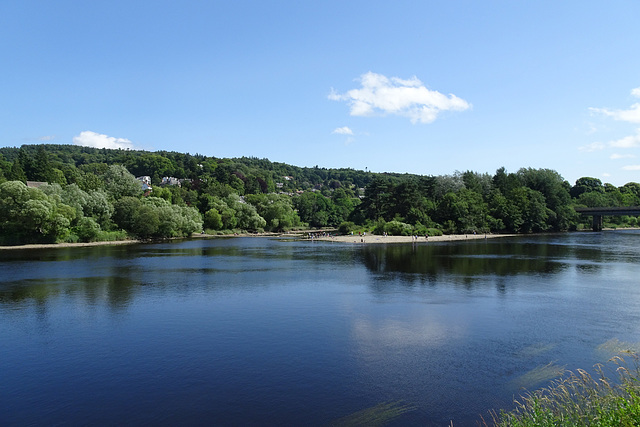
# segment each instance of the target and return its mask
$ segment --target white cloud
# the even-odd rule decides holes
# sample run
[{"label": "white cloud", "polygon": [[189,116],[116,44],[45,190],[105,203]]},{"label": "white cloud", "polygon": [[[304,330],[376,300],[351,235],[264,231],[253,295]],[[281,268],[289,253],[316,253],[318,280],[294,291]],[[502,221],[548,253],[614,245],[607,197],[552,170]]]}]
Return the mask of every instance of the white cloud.
[{"label": "white cloud", "polygon": [[[627,136],[619,139],[606,142],[594,142],[585,146],[579,147],[579,150],[589,152],[595,151],[602,150],[609,147],[620,148],[624,149],[629,148],[640,147],[640,128],[636,130],[636,134]],[[626,157],[630,157],[633,155],[626,155],[612,154],[610,158],[614,159]]]},{"label": "white cloud", "polygon": [[607,145],[605,143],[599,142],[593,142],[593,143],[580,147],[579,148],[580,151],[585,151],[589,152],[596,151],[604,149]]},{"label": "white cloud", "polygon": [[333,130],[332,133],[333,134],[348,135],[353,135],[353,132],[349,127],[345,126],[344,127],[340,127]]},{"label": "white cloud", "polygon": [[116,138],[90,131],[84,131],[73,138],[73,144],[76,145],[97,148],[122,149],[134,149],[133,144],[130,140],[123,138]]},{"label": "white cloud", "polygon": [[626,166],[623,166],[622,169],[625,170],[632,171],[636,171],[640,170],[640,165],[630,165]]},{"label": "white cloud", "polygon": [[633,123],[640,123],[640,103],[634,103],[629,109],[625,110],[612,110],[597,108],[591,108],[592,111],[614,118],[615,120],[628,122]]},{"label": "white cloud", "polygon": [[411,122],[431,123],[437,118],[438,114],[444,111],[463,111],[472,107],[468,102],[452,94],[446,95],[439,92],[427,89],[419,79],[415,76],[405,80],[395,77],[390,78],[373,72],[369,72],[360,76],[361,89],[351,89],[344,94],[338,94],[333,88],[328,97],[330,100],[345,101],[350,105],[350,115],[355,116],[370,116],[378,114],[392,114],[410,118]]},{"label": "white cloud", "polygon": [[612,147],[623,148],[631,148],[640,146],[640,129],[637,129],[636,134],[634,135],[627,136],[617,140],[608,142],[608,145]]},{"label": "white cloud", "polygon": [[610,156],[610,159],[614,160],[618,159],[629,158],[633,158],[637,157],[633,154],[619,154],[615,153]]},{"label": "white cloud", "polygon": [[48,136],[43,136],[38,138],[39,141],[44,141],[42,142],[50,141],[54,140],[56,137],[55,135],[46,135]]},{"label": "white cloud", "polygon": [[[636,103],[631,105],[629,109],[623,110],[612,110],[604,108],[590,108],[591,111],[600,114],[610,117],[614,118],[615,120],[628,122],[633,123],[640,123],[640,103]],[[631,95],[635,97],[640,97],[640,87],[631,90]]]},{"label": "white cloud", "polygon": [[610,174],[605,172],[604,174],[603,172],[601,176],[605,177],[606,178],[607,178],[611,176]]}]

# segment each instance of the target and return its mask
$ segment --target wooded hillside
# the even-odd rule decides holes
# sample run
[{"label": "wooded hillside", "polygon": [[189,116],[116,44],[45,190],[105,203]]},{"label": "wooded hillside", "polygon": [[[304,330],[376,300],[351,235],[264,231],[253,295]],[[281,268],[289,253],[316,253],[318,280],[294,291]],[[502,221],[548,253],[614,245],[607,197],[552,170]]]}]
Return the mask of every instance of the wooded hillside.
[{"label": "wooded hillside", "polygon": [[[439,176],[367,172],[350,169],[303,168],[256,158],[226,159],[181,153],[99,149],[68,145],[42,144],[0,149],[0,244],[46,242],[107,240],[126,237],[151,238],[186,236],[205,228],[211,232],[256,231],[280,231],[304,227],[338,227],[344,232],[360,229],[377,233],[402,234],[497,232],[528,233],[582,228],[588,222],[575,213],[574,206],[640,206],[640,183],[629,183],[619,188],[590,177],[580,178],[573,186],[554,170],[523,168],[511,174],[502,167],[492,174],[468,171]],[[636,217],[612,217],[611,226],[636,226]],[[145,179],[151,188],[142,184]]]}]

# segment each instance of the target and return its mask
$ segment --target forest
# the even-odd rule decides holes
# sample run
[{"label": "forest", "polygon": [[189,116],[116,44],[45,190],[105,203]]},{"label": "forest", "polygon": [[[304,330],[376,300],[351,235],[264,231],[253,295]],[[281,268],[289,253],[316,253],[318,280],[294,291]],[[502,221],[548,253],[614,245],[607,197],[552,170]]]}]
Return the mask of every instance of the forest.
[{"label": "forest", "polygon": [[[310,228],[335,228],[344,233],[360,230],[392,235],[429,235],[455,233],[520,233],[557,232],[589,228],[590,220],[577,214],[574,207],[640,206],[640,184],[633,182],[617,187],[593,177],[582,177],[572,185],[554,170],[526,168],[511,173],[500,167],[494,174],[467,171],[438,176],[372,172],[355,170],[299,167],[257,158],[219,158],[175,152],[100,149],[69,145],[39,144],[0,148],[0,244],[82,242],[130,239],[157,239],[187,236],[203,231],[209,234],[280,232]],[[638,217],[606,217],[605,227],[630,227],[638,225]]]}]

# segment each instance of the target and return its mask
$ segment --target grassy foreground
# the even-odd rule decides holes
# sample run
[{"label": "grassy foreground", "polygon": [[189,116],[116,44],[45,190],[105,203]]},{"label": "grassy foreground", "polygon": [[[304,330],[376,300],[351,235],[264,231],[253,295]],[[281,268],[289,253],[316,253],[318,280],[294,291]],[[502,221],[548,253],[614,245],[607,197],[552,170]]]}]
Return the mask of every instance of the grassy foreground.
[{"label": "grassy foreground", "polygon": [[[610,360],[607,366],[597,365],[595,377],[580,369],[575,372],[570,372],[561,379],[555,381],[548,387],[527,394],[516,401],[516,409],[510,412],[492,413],[492,425],[505,426],[640,426],[640,377],[639,358],[637,354],[629,354],[628,358],[616,356]],[[606,377],[605,372],[609,367],[615,370],[614,378]]]}]

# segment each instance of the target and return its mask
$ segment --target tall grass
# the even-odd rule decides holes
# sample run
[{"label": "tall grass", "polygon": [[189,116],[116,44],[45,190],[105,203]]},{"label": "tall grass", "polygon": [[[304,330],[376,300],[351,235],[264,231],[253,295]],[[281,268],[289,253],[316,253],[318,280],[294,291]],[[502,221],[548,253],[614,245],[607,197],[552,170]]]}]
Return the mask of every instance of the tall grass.
[{"label": "tall grass", "polygon": [[[640,426],[640,374],[638,354],[629,354],[628,358],[616,356],[610,360],[607,366],[596,365],[595,377],[580,369],[552,382],[550,386],[527,394],[516,401],[516,408],[510,412],[491,413],[493,424],[500,426]],[[605,369],[613,368],[614,375],[613,380],[605,375]]]}]

